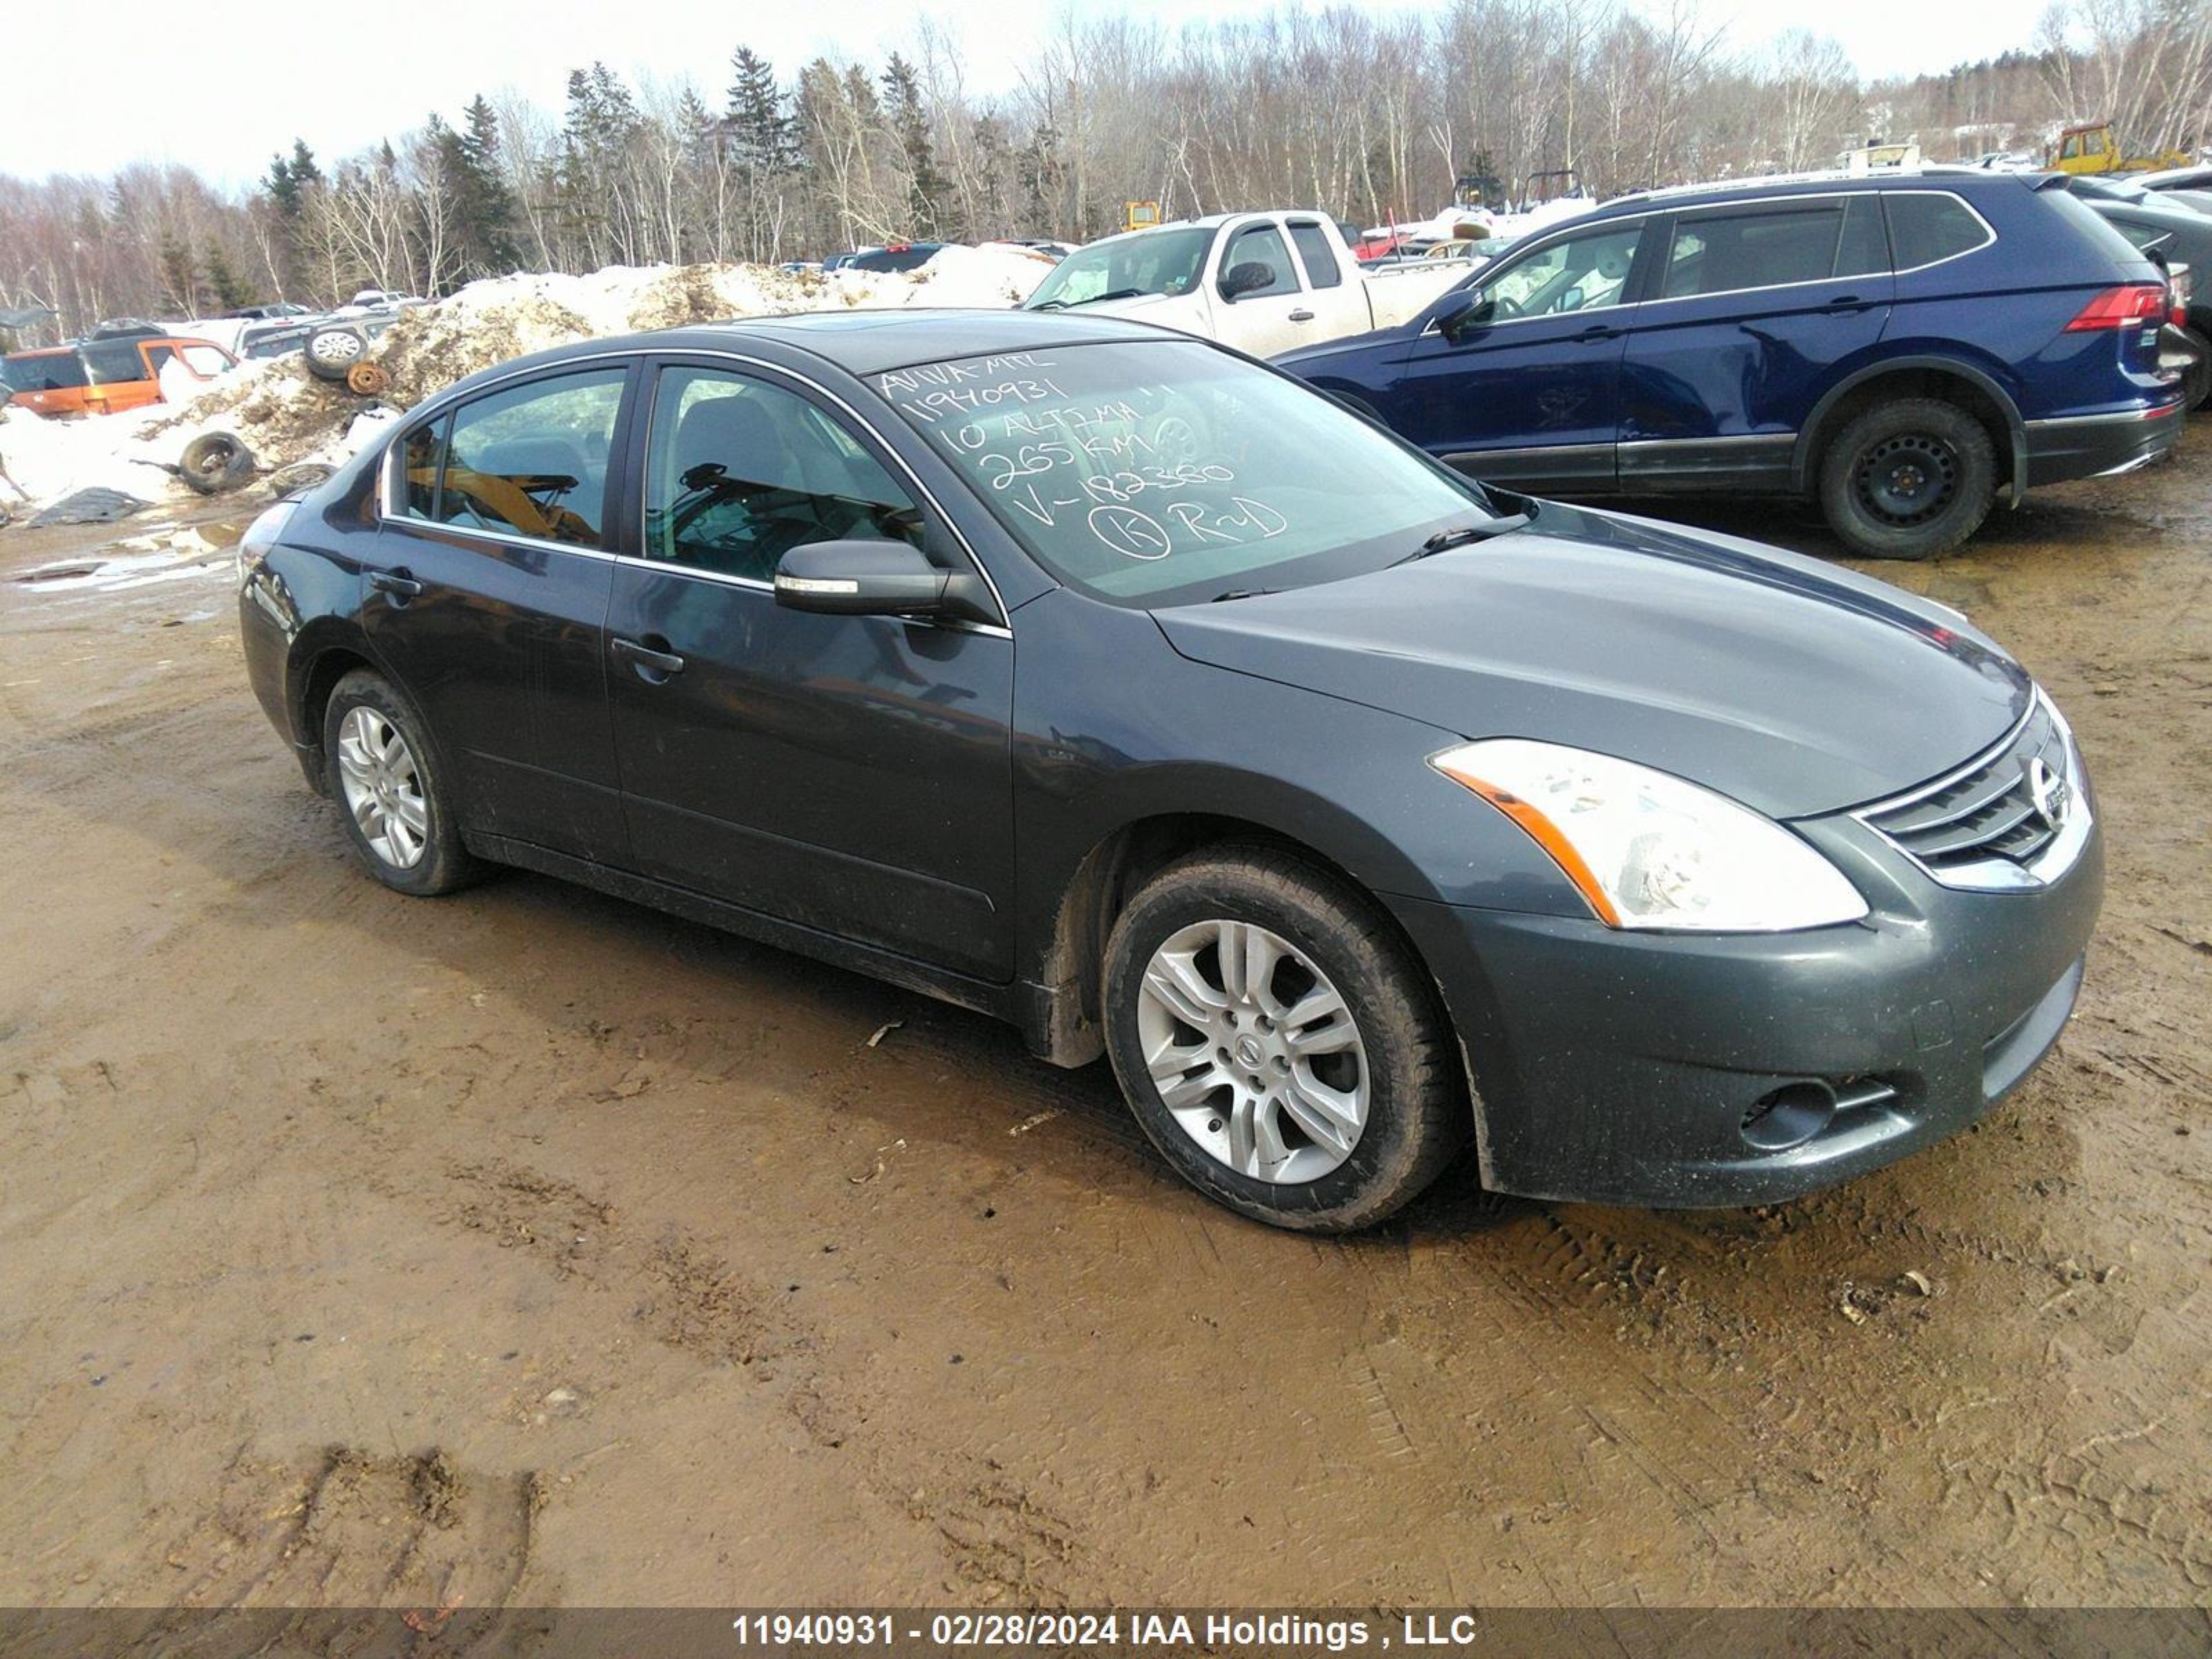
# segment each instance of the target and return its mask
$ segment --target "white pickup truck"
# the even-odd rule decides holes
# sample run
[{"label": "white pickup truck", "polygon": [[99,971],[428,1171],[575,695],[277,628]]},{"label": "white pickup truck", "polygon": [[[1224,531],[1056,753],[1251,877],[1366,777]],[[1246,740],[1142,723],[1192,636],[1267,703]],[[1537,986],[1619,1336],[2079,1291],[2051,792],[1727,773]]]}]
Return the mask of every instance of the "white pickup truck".
[{"label": "white pickup truck", "polygon": [[1362,271],[1334,221],[1318,211],[1232,213],[1150,228],[1089,244],[1063,260],[1024,304],[1031,310],[1083,309],[1127,316],[1227,343],[1253,356],[1267,358],[1303,345],[1403,324],[1469,271],[1464,262],[1437,261],[1432,270],[1412,264],[1373,273]]}]

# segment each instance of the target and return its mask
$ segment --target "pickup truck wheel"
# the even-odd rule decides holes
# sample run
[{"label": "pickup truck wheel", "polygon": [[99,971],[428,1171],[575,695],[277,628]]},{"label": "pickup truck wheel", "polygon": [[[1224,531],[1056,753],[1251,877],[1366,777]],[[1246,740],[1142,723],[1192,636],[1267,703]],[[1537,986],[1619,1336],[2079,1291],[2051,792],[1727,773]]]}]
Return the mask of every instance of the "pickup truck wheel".
[{"label": "pickup truck wheel", "polygon": [[1382,1221],[1430,1186],[1468,1136],[1471,1119],[1454,1043],[1431,982],[1372,902],[1309,862],[1274,848],[1236,846],[1206,849],[1172,865],[1144,884],[1116,920],[1107,943],[1103,992],[1108,1054],[1139,1126],[1169,1163],[1199,1191],[1243,1215],[1290,1230],[1337,1233]]},{"label": "pickup truck wheel", "polygon": [[1827,445],[1820,471],[1820,501],[1830,526],[1852,552],[1869,558],[1922,559],[1955,548],[1978,530],[1993,504],[1996,484],[1995,453],[1987,433],[1972,414],[1942,398],[1905,398],[1877,405],[1855,418]]}]

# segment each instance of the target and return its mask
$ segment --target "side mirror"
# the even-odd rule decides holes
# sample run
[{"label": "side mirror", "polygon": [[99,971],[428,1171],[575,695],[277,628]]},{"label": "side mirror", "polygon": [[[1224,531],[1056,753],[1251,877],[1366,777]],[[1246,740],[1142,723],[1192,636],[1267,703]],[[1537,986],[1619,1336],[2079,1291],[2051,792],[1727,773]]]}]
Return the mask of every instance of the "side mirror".
[{"label": "side mirror", "polygon": [[1224,300],[1232,301],[1244,295],[1268,288],[1275,282],[1275,273],[1270,266],[1256,261],[1249,261],[1230,267],[1223,275],[1218,286]]},{"label": "side mirror", "polygon": [[780,560],[774,581],[775,602],[790,609],[822,614],[942,617],[978,621],[996,621],[981,580],[972,574],[951,573],[931,563],[920,550],[904,542],[881,540],[836,540],[794,547]]},{"label": "side mirror", "polygon": [[1462,333],[1488,322],[1494,313],[1494,301],[1474,289],[1460,289],[1447,296],[1431,319],[1441,336],[1455,344]]}]

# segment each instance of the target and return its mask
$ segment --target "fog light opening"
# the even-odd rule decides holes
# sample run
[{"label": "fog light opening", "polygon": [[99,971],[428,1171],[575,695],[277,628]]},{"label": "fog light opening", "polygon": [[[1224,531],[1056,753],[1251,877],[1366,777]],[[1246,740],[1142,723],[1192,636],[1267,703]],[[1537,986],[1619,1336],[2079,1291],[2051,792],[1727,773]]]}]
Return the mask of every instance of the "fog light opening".
[{"label": "fog light opening", "polygon": [[1759,1099],[1744,1115],[1741,1129],[1747,1141],[1761,1151],[1779,1152],[1803,1144],[1828,1126],[1838,1107],[1834,1091],[1824,1083],[1809,1080],[1784,1085]]}]

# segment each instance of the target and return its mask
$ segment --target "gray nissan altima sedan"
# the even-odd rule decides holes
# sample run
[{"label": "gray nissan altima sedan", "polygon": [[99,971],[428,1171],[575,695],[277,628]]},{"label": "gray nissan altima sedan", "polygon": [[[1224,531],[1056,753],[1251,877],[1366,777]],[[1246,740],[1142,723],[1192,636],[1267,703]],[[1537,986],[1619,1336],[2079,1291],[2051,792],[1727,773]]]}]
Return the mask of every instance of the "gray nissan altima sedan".
[{"label": "gray nissan altima sedan", "polygon": [[1314,1231],[1372,1224],[1415,1196],[1471,1139],[1484,1183],[1507,1193],[1644,1205],[1734,1205],[1789,1197],[1869,1170],[1976,1121],[2048,1050],[2074,1006],[2101,890],[2101,853],[2087,775],[2063,718],[2021,666],[1954,611],[1846,571],[1736,539],[1486,489],[1279,373],[1206,343],[1082,314],[857,312],[688,328],[542,353],[479,374],[415,409],[383,446],[259,520],[242,544],[240,614],[252,685],[369,874],[403,894],[445,894],[498,863],[555,874],[917,988],[1014,1023],[1044,1060],[1072,1066],[1107,1056],[1152,1142],[1194,1186],[1249,1217]]}]

